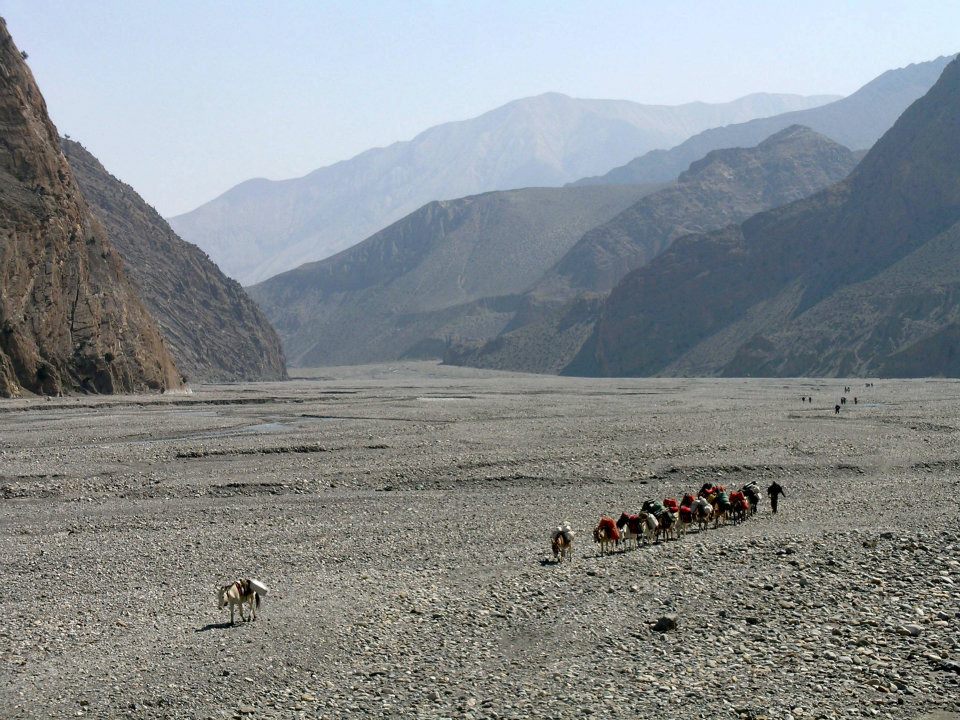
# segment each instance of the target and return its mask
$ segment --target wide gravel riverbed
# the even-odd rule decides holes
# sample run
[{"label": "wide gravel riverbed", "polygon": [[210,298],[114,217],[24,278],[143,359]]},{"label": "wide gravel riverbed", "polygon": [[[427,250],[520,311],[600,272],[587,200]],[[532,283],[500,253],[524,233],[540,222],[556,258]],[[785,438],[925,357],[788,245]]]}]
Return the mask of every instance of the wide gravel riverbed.
[{"label": "wide gravel riverbed", "polygon": [[[202,386],[192,395],[0,401],[0,717],[264,718],[317,717],[632,718],[954,718],[960,702],[960,382],[943,381],[785,380],[591,380],[497,374],[420,363],[317,370],[289,383]],[[756,479],[764,488],[776,479],[787,492],[776,517],[766,501],[750,521],[600,558],[589,534],[601,514],[636,513],[644,499],[681,495],[711,480],[737,487]],[[271,586],[256,622],[231,627],[216,606],[215,586],[247,575]],[[548,561],[550,529],[565,519],[578,531],[573,562],[558,566]],[[676,629],[654,633],[651,623],[675,615]],[[852,386],[840,415],[833,412],[846,384]]]}]

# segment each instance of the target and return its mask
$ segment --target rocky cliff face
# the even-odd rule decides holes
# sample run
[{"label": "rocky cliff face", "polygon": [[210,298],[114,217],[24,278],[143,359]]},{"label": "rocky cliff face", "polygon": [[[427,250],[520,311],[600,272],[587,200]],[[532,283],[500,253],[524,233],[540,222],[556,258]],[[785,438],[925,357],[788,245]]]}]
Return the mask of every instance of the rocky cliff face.
[{"label": "rocky cliff face", "polygon": [[0,396],[17,396],[24,390],[51,395],[65,391],[124,392],[181,388],[181,378],[155,324],[124,274],[121,260],[82,197],[59,143],[40,91],[4,24],[0,21]]},{"label": "rocky cliff face", "polygon": [[926,96],[911,105],[845,181],[809,199],[753,217],[745,223],[712,233],[681,238],[656,260],[625,277],[607,300],[593,338],[567,370],[579,374],[640,375],[667,374],[780,375],[956,374],[957,363],[950,343],[960,319],[960,104],[960,61],[953,61]]},{"label": "rocky cliff face", "polygon": [[143,201],[133,189],[113,176],[80,143],[62,139],[62,147],[83,195],[106,230],[109,240],[122,257],[125,271],[158,324],[180,370],[192,381],[278,380],[286,378],[285,360],[278,336],[261,311],[236,281],[226,277],[200,249],[178,237],[158,213]]}]

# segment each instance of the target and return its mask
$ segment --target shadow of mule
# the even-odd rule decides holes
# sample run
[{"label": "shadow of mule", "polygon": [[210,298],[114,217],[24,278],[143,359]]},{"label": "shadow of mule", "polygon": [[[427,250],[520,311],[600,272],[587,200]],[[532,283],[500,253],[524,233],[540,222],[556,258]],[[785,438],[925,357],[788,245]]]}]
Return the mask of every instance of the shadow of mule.
[{"label": "shadow of mule", "polygon": [[228,629],[235,626],[228,621],[218,623],[210,623],[202,627],[195,630],[197,633],[201,632],[205,632],[211,630],[219,630]]}]

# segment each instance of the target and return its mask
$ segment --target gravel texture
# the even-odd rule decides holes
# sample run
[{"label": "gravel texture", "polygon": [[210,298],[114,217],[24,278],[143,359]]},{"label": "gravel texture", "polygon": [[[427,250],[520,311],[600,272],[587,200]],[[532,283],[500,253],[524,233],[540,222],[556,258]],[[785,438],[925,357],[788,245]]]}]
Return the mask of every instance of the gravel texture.
[{"label": "gravel texture", "polygon": [[[960,712],[960,456],[960,384],[948,381],[724,380],[587,380],[513,375],[421,364],[326,369],[294,382],[201,387],[194,395],[16,400],[0,403],[0,717],[146,717],[151,718],[426,717],[949,718]],[[638,510],[644,499],[680,495],[710,480],[738,487],[751,479],[781,482],[787,494],[776,517],[765,502],[750,521],[599,558],[589,534],[600,515]],[[242,576],[258,577],[273,588],[255,622],[228,626],[229,612],[216,610],[214,586]],[[578,532],[573,561],[558,566],[549,561],[549,531],[564,519]],[[845,383],[860,401],[833,415]]]}]

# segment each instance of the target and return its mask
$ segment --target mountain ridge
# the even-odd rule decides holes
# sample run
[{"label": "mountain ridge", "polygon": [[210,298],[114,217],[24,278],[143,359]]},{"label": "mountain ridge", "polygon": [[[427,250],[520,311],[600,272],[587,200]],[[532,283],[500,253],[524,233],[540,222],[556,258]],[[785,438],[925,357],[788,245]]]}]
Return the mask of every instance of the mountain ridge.
[{"label": "mountain ridge", "polygon": [[432,346],[435,358],[447,336],[492,337],[514,316],[520,295],[589,228],[611,218],[649,190],[635,186],[584,189],[542,188],[490,192],[449,201],[433,201],[366,240],[330,258],[290,270],[248,289],[281,334],[291,364],[345,364],[397,359]]},{"label": "mountain ridge", "polygon": [[444,362],[496,369],[535,372],[558,372],[571,362],[588,338],[602,308],[604,295],[635,267],[641,266],[660,254],[676,238],[697,229],[703,232],[744,220],[759,211],[805,197],[846,177],[858,163],[859,155],[802,126],[790,126],[752,148],[717,149],[692,164],[675,185],[643,197],[611,220],[589,231],[529,290],[512,322],[496,338],[481,345],[462,343],[446,348]]},{"label": "mountain ridge", "polygon": [[[683,237],[650,264],[629,274],[609,296],[590,340],[564,372],[571,374],[638,375],[665,374],[750,375],[809,375],[879,374],[895,368],[898,374],[919,375],[958,371],[945,347],[960,314],[960,260],[955,252],[960,234],[960,75],[960,59],[950,62],[930,91],[907,109],[846,180],[805,200],[755,216],[742,224],[714,232]],[[942,365],[931,365],[917,347],[934,350]]]},{"label": "mountain ridge", "polygon": [[321,260],[362,240],[432,200],[452,199],[502,189],[561,185],[590,172],[590,168],[602,171],[648,148],[667,147],[700,130],[736,119],[746,119],[792,107],[807,107],[826,100],[828,96],[803,97],[788,95],[757,94],[722,104],[687,104],[680,106],[647,106],[620,100],[581,100],[553,93],[513,101],[476,117],[430,127],[409,140],[367,150],[346,160],[317,169],[298,178],[279,180],[249,179],[190,212],[168,219],[177,234],[202,248],[228,274],[248,285],[309,261]]},{"label": "mountain ridge", "polygon": [[691,137],[669,150],[653,150],[599,176],[583,178],[571,184],[576,185],[664,182],[674,178],[696,159],[717,148],[754,145],[762,139],[790,125],[797,124],[806,126],[853,150],[868,149],[894,122],[903,110],[930,89],[942,71],[955,55],[950,55],[884,72],[849,96],[822,106],[710,129]]}]

